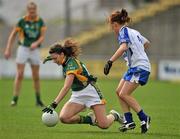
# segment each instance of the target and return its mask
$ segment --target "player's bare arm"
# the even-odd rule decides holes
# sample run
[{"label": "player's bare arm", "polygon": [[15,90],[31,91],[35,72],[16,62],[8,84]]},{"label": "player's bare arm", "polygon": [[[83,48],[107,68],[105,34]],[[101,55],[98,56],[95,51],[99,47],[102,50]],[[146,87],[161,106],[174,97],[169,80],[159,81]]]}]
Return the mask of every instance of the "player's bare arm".
[{"label": "player's bare arm", "polygon": [[122,55],[128,48],[126,43],[122,43],[119,48],[115,53],[110,59],[110,61],[114,62],[115,61],[121,56],[122,56]]},{"label": "player's bare arm", "polygon": [[16,28],[14,27],[11,33],[10,34],[10,35],[8,39],[7,45],[4,53],[4,57],[7,59],[10,58],[11,55],[12,45],[15,40],[15,39],[17,32]]},{"label": "player's bare arm", "polygon": [[56,98],[54,102],[56,102],[57,105],[66,95],[71,87],[72,84],[74,79],[74,75],[72,74],[70,74],[66,76],[65,82],[63,87]]}]

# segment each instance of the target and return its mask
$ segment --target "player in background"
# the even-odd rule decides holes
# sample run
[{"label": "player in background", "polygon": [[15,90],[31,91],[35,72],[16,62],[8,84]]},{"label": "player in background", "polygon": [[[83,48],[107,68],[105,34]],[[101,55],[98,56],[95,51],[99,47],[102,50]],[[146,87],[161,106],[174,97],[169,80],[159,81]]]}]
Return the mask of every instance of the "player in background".
[{"label": "player in background", "polygon": [[124,76],[120,81],[118,86],[116,90],[116,92],[120,101],[121,106],[124,113],[125,121],[124,126],[120,127],[120,131],[124,132],[124,131],[132,129],[134,129],[136,125],[135,124],[133,120],[132,114],[130,110],[134,110],[137,114],[141,122],[141,133],[146,133],[149,127],[150,122],[150,118],[143,110],[137,101],[132,95],[135,89],[140,85],[144,85],[147,83],[149,76],[151,68],[149,60],[144,50],[150,46],[150,44],[148,40],[144,37],[137,31],[128,27],[127,24],[129,23],[130,19],[126,10],[122,9],[121,11],[116,11],[112,13],[109,17],[109,23],[117,38],[119,45],[119,47],[112,57],[109,59],[105,65],[104,70],[104,75],[108,75],[112,65],[118,58],[122,56],[125,60],[126,61],[129,68],[128,69]]},{"label": "player in background", "polygon": [[5,58],[8,59],[10,58],[13,44],[15,40],[16,35],[19,34],[19,38],[18,42],[19,46],[17,50],[16,60],[16,64],[17,70],[14,83],[13,98],[11,102],[11,106],[15,106],[17,104],[19,95],[20,95],[21,84],[23,79],[24,74],[25,64],[29,61],[31,65],[32,75],[36,97],[36,105],[39,106],[43,106],[43,104],[40,98],[40,87],[39,70],[40,58],[39,49],[44,39],[46,27],[43,20],[38,16],[37,11],[37,5],[33,2],[29,2],[27,5],[27,15],[20,19],[17,24],[13,29],[8,39],[7,45],[4,54]]},{"label": "player in background", "polygon": [[[55,64],[62,65],[63,69],[63,73],[65,78],[64,86],[61,89],[59,93],[52,103],[47,107],[43,109],[43,112],[52,112],[63,99],[71,88],[72,90],[72,94],[69,100],[69,101],[66,102],[61,110],[59,117],[61,122],[63,123],[70,124],[77,124],[75,123],[84,124],[96,125],[101,128],[104,129],[108,128],[114,121],[118,121],[122,123],[123,118],[124,117],[119,115],[119,113],[113,110],[111,110],[109,115],[106,116],[105,104],[106,102],[104,98],[103,97],[101,92],[97,86],[96,82],[97,78],[93,77],[88,71],[85,65],[79,60],[77,58],[80,52],[80,48],[78,44],[74,40],[70,39],[67,39],[64,44],[64,45],[57,43],[52,46],[49,51],[50,55],[45,59],[44,63],[49,60],[53,60]],[[94,114],[91,114],[84,116],[77,114],[85,109],[85,108],[89,108],[93,110]]]}]

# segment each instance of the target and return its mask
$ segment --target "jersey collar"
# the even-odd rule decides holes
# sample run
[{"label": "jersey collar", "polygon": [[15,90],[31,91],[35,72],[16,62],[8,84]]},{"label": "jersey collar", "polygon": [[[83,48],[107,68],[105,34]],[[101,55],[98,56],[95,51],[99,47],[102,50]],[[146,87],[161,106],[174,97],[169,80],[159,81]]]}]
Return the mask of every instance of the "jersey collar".
[{"label": "jersey collar", "polygon": [[27,15],[25,16],[24,17],[25,21],[38,21],[39,20],[39,16],[36,16],[36,18],[34,20],[30,19],[28,15]]},{"label": "jersey collar", "polygon": [[125,25],[123,25],[119,30],[119,32],[125,27],[127,26]]}]

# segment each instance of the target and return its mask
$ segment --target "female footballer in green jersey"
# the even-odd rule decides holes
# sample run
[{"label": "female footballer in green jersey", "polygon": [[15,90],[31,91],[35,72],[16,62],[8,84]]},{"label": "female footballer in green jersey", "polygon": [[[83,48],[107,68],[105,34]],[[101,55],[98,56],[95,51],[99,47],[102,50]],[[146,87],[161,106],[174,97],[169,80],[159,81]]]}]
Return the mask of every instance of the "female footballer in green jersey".
[{"label": "female footballer in green jersey", "polygon": [[[57,96],[54,100],[52,104],[47,107],[43,109],[43,112],[52,112],[62,100],[66,95],[70,89],[71,87],[72,93],[72,94],[69,100],[63,107],[61,111],[59,116],[60,120],[62,123],[71,124],[79,123],[80,124],[87,124],[94,125],[94,124],[103,129],[107,128],[115,121],[123,122],[123,118],[119,115],[119,113],[113,110],[111,110],[109,115],[106,116],[105,104],[106,102],[96,84],[96,78],[93,77],[88,71],[85,65],[79,60],[77,58],[80,52],[80,48],[75,41],[71,39],[67,39],[64,44],[63,46],[60,44],[55,44],[51,47],[49,52],[50,54],[44,62],[48,61],[49,60],[53,60],[55,64],[62,65],[65,79],[64,85]],[[95,114],[90,114],[86,116],[78,115],[79,112],[83,111],[86,107],[92,109],[94,113]]]},{"label": "female footballer in green jersey", "polygon": [[37,14],[37,5],[33,2],[29,2],[27,6],[27,15],[20,19],[16,26],[17,27],[14,27],[8,39],[7,46],[4,55],[6,59],[9,59],[11,55],[12,46],[14,41],[17,34],[19,35],[19,39],[18,41],[19,47],[18,47],[16,59],[17,71],[14,83],[14,87],[13,98],[11,102],[11,106],[15,106],[17,103],[18,98],[20,93],[21,84],[23,77],[24,73],[25,65],[26,62],[30,62],[31,66],[33,82],[34,82],[34,87],[36,95],[36,105],[39,106],[43,106],[43,104],[40,98],[40,87],[39,72],[40,56],[39,52],[39,48],[41,44],[44,39],[46,27],[43,21]]}]

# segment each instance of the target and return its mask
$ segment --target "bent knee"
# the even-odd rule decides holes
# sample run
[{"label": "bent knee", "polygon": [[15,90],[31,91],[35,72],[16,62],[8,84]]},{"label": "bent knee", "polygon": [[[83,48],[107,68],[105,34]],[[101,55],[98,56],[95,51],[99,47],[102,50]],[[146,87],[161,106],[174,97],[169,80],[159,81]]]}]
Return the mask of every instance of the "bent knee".
[{"label": "bent knee", "polygon": [[120,99],[125,100],[127,96],[127,95],[120,92],[118,95]]},{"label": "bent knee", "polygon": [[17,74],[17,78],[18,80],[22,80],[23,78],[23,72],[18,72]]},{"label": "bent knee", "polygon": [[98,127],[102,129],[108,129],[109,128],[109,124],[106,122],[100,122],[102,123],[98,123]]},{"label": "bent knee", "polygon": [[33,79],[35,82],[39,81],[39,77],[37,76],[35,77],[33,77]]},{"label": "bent knee", "polygon": [[69,120],[66,116],[60,115],[59,118],[62,123],[69,123]]},{"label": "bent knee", "polygon": [[117,90],[115,91],[117,95],[118,96],[119,96],[120,90],[119,89],[115,89]]}]

